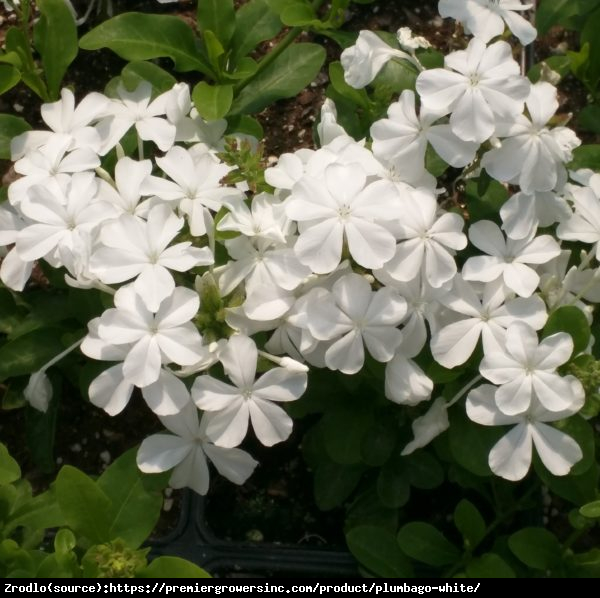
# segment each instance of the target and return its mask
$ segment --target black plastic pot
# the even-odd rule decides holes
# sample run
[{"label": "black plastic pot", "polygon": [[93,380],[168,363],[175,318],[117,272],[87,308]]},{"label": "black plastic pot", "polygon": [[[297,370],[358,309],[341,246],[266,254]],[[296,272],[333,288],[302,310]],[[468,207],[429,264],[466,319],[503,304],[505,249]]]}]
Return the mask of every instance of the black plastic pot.
[{"label": "black plastic pot", "polygon": [[302,577],[358,577],[357,563],[350,553],[328,549],[299,547],[295,545],[269,543],[235,542],[221,539],[215,536],[206,522],[204,499],[193,492],[186,492],[183,497],[181,515],[176,529],[165,538],[151,542],[151,557],[167,555],[182,557],[197,564],[215,576],[232,576],[283,577],[287,576]]}]

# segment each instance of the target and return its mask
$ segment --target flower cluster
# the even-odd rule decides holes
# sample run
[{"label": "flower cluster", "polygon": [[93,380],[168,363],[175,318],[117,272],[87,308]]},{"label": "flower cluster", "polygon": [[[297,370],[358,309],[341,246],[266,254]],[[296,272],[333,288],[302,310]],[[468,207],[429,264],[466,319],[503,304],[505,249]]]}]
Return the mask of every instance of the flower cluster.
[{"label": "flower cluster", "polygon": [[[469,392],[465,409],[471,421],[484,425],[516,424],[490,451],[489,466],[495,474],[515,481],[529,470],[533,445],[550,472],[563,476],[583,455],[575,440],[550,425],[581,410],[585,396],[579,380],[559,369],[573,357],[573,340],[564,332],[538,337],[553,309],[595,300],[600,226],[600,178],[589,172],[568,173],[566,166],[579,140],[569,128],[548,124],[558,107],[556,88],[546,82],[531,83],[522,74],[507,41],[494,41],[506,24],[524,44],[532,41],[533,29],[516,11],[528,8],[519,2],[440,1],[441,16],[457,17],[474,36],[466,48],[447,55],[443,68],[423,69],[415,51],[429,45],[405,30],[399,31],[400,51],[367,30],[341,55],[347,83],[358,88],[370,84],[388,60],[407,61],[420,70],[415,91],[405,90],[370,130],[371,140],[355,141],[337,121],[335,106],[327,99],[318,129],[321,147],[284,154],[264,174],[272,192],[255,193],[223,182],[232,167],[221,159],[226,122],[205,123],[192,106],[188,86],[180,84],[156,97],[147,82],[130,91],[120,86],[114,98],[91,93],[76,106],[72,92],[63,89],[61,101],[43,106],[42,116],[51,131],[26,132],[11,143],[18,179],[9,187],[9,203],[0,206],[0,243],[10,248],[0,267],[1,280],[13,290],[23,289],[36,259],[65,270],[66,283],[79,288],[94,288],[113,296],[113,306],[91,322],[80,350],[93,359],[111,362],[89,387],[90,400],[113,416],[124,409],[135,387],[172,434],[156,434],[142,442],[137,463],[146,473],[172,470],[171,485],[208,491],[207,456],[225,477],[242,484],[257,463],[239,447],[249,430],[267,447],[287,439],[293,422],[281,405],[299,398],[306,390],[308,365],[352,375],[361,370],[367,358],[385,364],[385,394],[390,401],[408,407],[431,401],[435,388],[419,357],[428,352],[444,368],[458,368],[473,358],[480,343],[479,374],[489,382]],[[438,182],[426,169],[428,147],[450,166],[494,179],[512,191],[496,221],[465,218],[461,207],[440,206]],[[428,412],[413,421],[414,439],[403,451],[407,455],[449,427],[448,410],[464,393],[453,400],[435,397]],[[564,275],[570,255],[556,238],[595,245],[595,251]],[[137,160],[124,155],[125,139],[138,141]],[[116,161],[112,173],[104,169],[110,156]]]}]

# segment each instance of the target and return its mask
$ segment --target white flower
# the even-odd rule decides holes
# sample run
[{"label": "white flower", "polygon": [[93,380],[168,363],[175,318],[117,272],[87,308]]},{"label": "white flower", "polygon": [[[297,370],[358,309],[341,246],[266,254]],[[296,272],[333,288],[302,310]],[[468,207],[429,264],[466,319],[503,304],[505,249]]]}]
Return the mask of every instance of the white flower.
[{"label": "white flower", "polygon": [[538,343],[538,338],[534,329],[522,322],[513,322],[507,330],[504,347],[497,351],[486,354],[480,365],[480,371],[483,376],[495,384],[500,385],[495,394],[496,404],[502,413],[512,416],[526,412],[535,400],[539,401],[545,410],[556,412],[571,409],[579,400],[579,396],[584,392],[581,383],[573,376],[561,376],[555,371],[559,366],[569,361],[573,350],[573,341],[569,334],[560,332],[547,337]]},{"label": "white flower", "polygon": [[552,192],[537,191],[530,194],[520,192],[515,194],[504,203],[499,211],[503,223],[502,227],[509,238],[516,239],[522,239],[535,233],[538,227],[546,228],[556,222],[566,221],[572,213],[565,199]]},{"label": "white flower", "polygon": [[345,49],[342,53],[340,58],[344,71],[344,78],[349,85],[358,89],[363,88],[374,80],[376,76],[386,63],[393,58],[405,59],[414,62],[413,58],[403,51],[392,48],[373,32],[363,29],[359,34],[355,45]]},{"label": "white flower", "polygon": [[362,368],[364,361],[364,343],[372,356],[378,361],[387,362],[391,360],[402,339],[402,333],[397,327],[406,314],[406,301],[391,289],[385,288],[373,291],[365,278],[353,273],[344,276],[335,282],[330,293],[309,304],[308,309],[307,327],[314,338],[323,341],[334,340],[325,353],[325,362],[328,368],[348,374],[354,374]]},{"label": "white flower", "polygon": [[[190,320],[196,315],[199,305],[199,298],[196,292],[182,287],[176,287],[171,295],[162,301],[156,313],[151,312],[131,284],[119,289],[114,296],[115,308],[104,311],[98,323],[98,335],[101,340],[112,345],[125,345],[127,352],[123,365],[123,375],[128,383],[144,388],[159,379],[162,364],[174,363],[185,366],[193,365],[202,359],[203,354],[201,337],[196,327]],[[82,351],[86,352],[85,342],[82,346]]]},{"label": "white flower", "polygon": [[573,465],[579,461],[583,455],[579,445],[570,436],[546,423],[561,420],[577,412],[584,404],[584,394],[580,387],[574,391],[575,399],[569,408],[558,412],[545,409],[539,402],[534,401],[524,413],[513,415],[507,415],[500,410],[494,400],[495,386],[485,384],[471,391],[467,397],[466,408],[469,418],[476,423],[489,426],[516,424],[510,431],[497,442],[491,450],[488,459],[489,466],[495,474],[511,481],[521,480],[527,473],[531,465],[532,449],[534,445],[544,465],[553,475],[560,476],[567,475]]},{"label": "white flower", "polygon": [[484,287],[481,300],[471,285],[458,276],[454,280],[454,289],[440,300],[446,307],[467,317],[443,327],[431,339],[431,349],[434,359],[446,368],[452,368],[466,362],[474,350],[480,337],[483,343],[483,348],[486,355],[500,350],[504,342],[506,329],[517,320],[528,324],[537,331],[543,327],[547,319],[544,301],[537,297],[507,299],[502,281],[489,283]]},{"label": "white flower", "polygon": [[465,30],[487,43],[493,38],[503,34],[506,24],[514,35],[518,38],[523,45],[533,42],[537,35],[536,29],[523,17],[515,12],[529,10],[534,4],[522,4],[522,0],[440,0],[438,9],[442,18],[451,17],[463,23]]},{"label": "white flower", "polygon": [[397,199],[385,182],[377,181],[367,185],[367,176],[359,163],[349,165],[331,164],[325,169],[323,181],[305,176],[294,187],[291,195],[286,202],[286,214],[292,219],[300,222],[300,235],[294,247],[298,259],[317,273],[330,273],[340,264],[344,239],[353,258],[359,265],[368,268],[379,268],[394,255],[395,239],[387,229],[376,221],[388,219],[397,210]]},{"label": "white flower", "polygon": [[406,356],[400,347],[395,356],[386,364],[385,373],[385,396],[389,399],[396,403],[404,405],[415,405],[430,398],[434,386],[432,381],[414,361]]},{"label": "white flower", "polygon": [[73,92],[64,87],[61,91],[61,99],[55,102],[42,104],[41,109],[41,116],[52,132],[46,131],[28,131],[16,137],[11,140],[11,155],[13,160],[19,159],[27,153],[44,145],[56,134],[67,136],[72,140],[67,146],[68,151],[78,148],[88,148],[94,152],[98,152],[101,144],[101,139],[95,128],[89,125],[103,115],[109,103],[108,97],[99,93],[93,92],[86,95],[76,108]]},{"label": "white flower", "polygon": [[492,177],[502,182],[518,184],[523,192],[560,190],[567,180],[565,165],[572,159],[572,150],[581,143],[573,131],[565,127],[556,127],[550,130],[546,125],[558,108],[557,91],[555,87],[545,82],[539,82],[531,86],[531,90],[526,102],[530,119],[523,115],[514,115],[497,121],[496,136],[503,138],[500,147],[491,150],[483,156],[481,164]]},{"label": "white flower", "polygon": [[[464,224],[462,217],[454,213],[443,213],[438,218],[438,208],[435,195],[423,189],[417,189],[409,196],[398,198],[399,207],[393,212],[402,216],[391,223],[396,237],[399,241],[394,255],[383,267],[383,272],[398,281],[407,282],[422,274],[424,280],[433,287],[438,288],[453,278],[457,271],[455,260],[449,250],[461,250],[467,245],[466,236],[461,232]],[[391,212],[388,217],[393,217]]]},{"label": "white flower", "polygon": [[258,463],[247,452],[234,448],[225,448],[214,445],[206,436],[206,415],[198,423],[198,411],[191,402],[179,413],[169,416],[163,416],[159,419],[173,435],[163,434],[155,434],[145,439],[138,450],[137,457],[138,468],[145,473],[159,473],[174,469],[168,484],[174,488],[188,487],[201,495],[206,495],[209,485],[209,469],[207,463],[207,457],[215,466],[219,473],[234,483],[242,485],[252,473]]},{"label": "white flower", "polygon": [[80,232],[89,232],[105,220],[115,216],[115,211],[112,205],[106,202],[95,200],[98,188],[95,176],[92,172],[81,172],[72,176],[65,188],[56,193],[53,188],[36,185],[30,188],[27,196],[20,203],[20,211],[34,223],[22,228],[17,235],[16,244],[17,253],[22,260],[29,261],[45,257],[52,259],[51,254],[57,249],[73,247]]},{"label": "white flower", "polygon": [[147,222],[129,214],[123,214],[116,220],[103,226],[100,237],[103,246],[96,250],[91,258],[90,269],[103,282],[107,284],[123,282],[136,277],[134,287],[150,311],[157,311],[160,302],[170,296],[176,284],[169,270],[184,272],[196,266],[212,264],[213,258],[209,248],[194,248],[189,241],[168,246],[185,223],[183,219],[177,217],[168,205],[160,204],[150,210]]},{"label": "white flower", "polygon": [[110,202],[121,212],[139,216],[146,216],[149,208],[149,201],[140,202],[142,196],[141,185],[150,174],[152,170],[152,164],[151,160],[136,161],[126,156],[118,160],[115,166],[114,186],[103,180],[100,183],[100,194],[102,199]]},{"label": "white flower", "polygon": [[44,370],[40,370],[31,375],[27,385],[23,392],[25,398],[31,406],[41,412],[46,413],[53,394],[53,390],[52,385],[47,375]]},{"label": "white flower", "polygon": [[448,405],[442,396],[434,401],[429,409],[424,415],[417,418],[412,422],[412,428],[414,439],[405,446],[401,453],[404,456],[411,454],[416,450],[425,446],[450,427],[447,411]]},{"label": "white flower", "polygon": [[[19,292],[23,290],[31,273],[33,265],[33,261],[29,260],[21,260],[14,246],[2,256],[0,271],[0,280],[8,287]],[[4,248],[15,243],[19,232],[21,230],[29,225],[30,221],[24,218],[7,202],[0,206],[0,247]]]},{"label": "white flower", "polygon": [[207,420],[206,435],[217,445],[229,448],[239,445],[246,435],[249,418],[257,438],[262,444],[269,446],[287,439],[292,429],[292,420],[281,407],[273,403],[297,400],[303,393],[307,385],[307,374],[280,367],[272,368],[255,381],[258,352],[255,344],[250,338],[240,335],[233,335],[219,357],[226,373],[236,386],[222,382],[208,375],[197,376],[192,388],[192,398],[198,408],[209,411],[205,416]]},{"label": "white flower", "polygon": [[337,123],[337,111],[334,103],[331,99],[326,98],[323,103],[321,109],[321,116],[319,124],[317,126],[317,133],[322,146],[329,144],[336,138],[342,136],[347,136],[345,129]]},{"label": "white flower", "polygon": [[519,240],[505,239],[499,227],[491,221],[483,220],[472,225],[469,230],[469,239],[473,245],[489,255],[472,257],[464,263],[462,273],[464,280],[473,281],[490,282],[502,277],[506,286],[522,297],[530,297],[540,282],[539,276],[528,264],[543,264],[560,255],[560,248],[558,244],[550,235],[534,236],[535,231],[524,238]]},{"label": "white flower", "polygon": [[464,141],[455,135],[448,124],[433,125],[440,115],[423,107],[418,118],[415,108],[415,93],[411,90],[404,90],[399,100],[388,107],[388,119],[377,120],[371,127],[371,136],[373,140],[373,152],[376,157],[394,165],[395,171],[401,176],[415,178],[419,172],[425,172],[425,153],[429,142],[440,156],[449,164],[455,167],[463,167],[472,161],[478,148],[476,143]]},{"label": "white flower", "polygon": [[422,72],[417,79],[416,88],[423,104],[428,108],[441,114],[451,113],[450,124],[453,132],[463,140],[481,143],[493,135],[498,117],[511,118],[521,112],[530,87],[529,81],[520,75],[520,68],[517,62],[513,59],[511,46],[502,40],[487,47],[481,39],[473,38],[465,50],[456,51],[445,57],[445,69],[433,69]]},{"label": "white flower", "polygon": [[597,259],[600,259],[600,200],[594,191],[592,187],[579,187],[572,184],[569,188],[574,203],[575,213],[570,215],[568,219],[560,224],[557,229],[557,236],[562,239],[590,244],[594,244],[594,248]]},{"label": "white flower", "polygon": [[172,180],[151,176],[146,179],[140,187],[143,195],[155,195],[165,201],[176,202],[180,210],[187,215],[192,235],[198,236],[206,234],[205,214],[207,208],[216,212],[223,206],[239,201],[243,196],[238,190],[221,185],[219,181],[233,168],[220,161],[203,147],[188,150],[176,145],[168,151],[164,157],[155,159],[157,164]]},{"label": "white flower", "polygon": [[152,86],[148,81],[142,81],[134,91],[129,93],[121,83],[117,89],[118,99],[113,99],[107,109],[108,116],[104,117],[96,126],[102,140],[101,156],[105,154],[116,145],[129,129],[134,126],[140,139],[154,142],[160,150],[166,151],[173,146],[177,128],[165,118],[159,118],[166,114],[166,105],[171,91],[165,92],[151,102]]}]

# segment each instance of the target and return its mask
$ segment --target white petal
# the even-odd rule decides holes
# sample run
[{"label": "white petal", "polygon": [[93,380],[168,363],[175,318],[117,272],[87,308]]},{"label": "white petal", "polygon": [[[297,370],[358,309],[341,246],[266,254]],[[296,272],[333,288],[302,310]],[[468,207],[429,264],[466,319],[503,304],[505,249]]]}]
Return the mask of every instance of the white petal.
[{"label": "white petal", "polygon": [[532,426],[531,434],[537,451],[546,468],[554,475],[559,476],[567,475],[575,463],[582,459],[583,454],[581,449],[575,440],[566,434],[550,426],[538,422]]},{"label": "white petal", "polygon": [[136,460],[138,466],[141,471],[145,473],[159,473],[170,470],[184,460],[189,453],[193,450],[193,444],[184,440],[177,436],[165,434],[155,434],[143,440],[138,450]]},{"label": "white petal", "polygon": [[488,459],[489,466],[494,473],[499,476],[511,481],[516,481],[522,479],[527,473],[531,464],[532,441],[531,426],[524,424],[518,424],[497,442],[490,452]]},{"label": "white petal", "polygon": [[264,401],[258,398],[248,402],[250,417],[255,434],[259,441],[266,446],[271,446],[288,438],[291,433],[293,427],[293,423],[291,419],[282,408],[268,401]]}]

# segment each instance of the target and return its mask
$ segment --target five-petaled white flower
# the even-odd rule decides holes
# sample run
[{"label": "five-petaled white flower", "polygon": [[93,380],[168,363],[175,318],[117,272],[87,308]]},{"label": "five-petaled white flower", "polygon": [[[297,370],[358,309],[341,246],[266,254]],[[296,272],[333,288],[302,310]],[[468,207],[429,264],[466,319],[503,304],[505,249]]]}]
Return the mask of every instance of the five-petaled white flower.
[{"label": "five-petaled white flower", "polygon": [[491,470],[497,475],[512,481],[521,480],[527,473],[531,464],[533,445],[545,466],[553,475],[563,476],[569,473],[573,465],[581,459],[584,454],[575,440],[563,432],[547,424],[570,417],[584,405],[584,395],[580,386],[573,390],[574,399],[570,406],[561,411],[551,411],[535,400],[524,413],[509,415],[502,412],[494,400],[495,386],[484,384],[469,393],[466,404],[467,414],[472,421],[488,426],[517,424],[494,445],[489,454],[488,461]]},{"label": "five-petaled white flower", "polygon": [[192,398],[197,407],[210,412],[205,415],[207,419],[206,434],[217,445],[229,448],[239,445],[246,435],[249,420],[258,439],[266,446],[271,446],[288,438],[292,430],[292,420],[283,409],[273,403],[297,400],[305,391],[307,384],[307,373],[276,366],[255,380],[258,353],[254,340],[242,335],[235,335],[230,338],[226,348],[221,353],[219,357],[227,375],[236,386],[232,386],[208,375],[197,376],[192,388]]},{"label": "five-petaled white flower", "polygon": [[548,411],[556,412],[571,409],[578,401],[583,389],[578,379],[571,375],[561,376],[555,371],[559,366],[570,360],[573,350],[573,341],[570,335],[564,332],[555,333],[539,342],[536,331],[530,326],[522,322],[514,322],[507,329],[504,346],[497,351],[486,354],[480,365],[480,371],[483,376],[495,384],[500,385],[495,394],[495,400],[498,407],[504,414],[512,416],[526,412],[536,399]]}]

